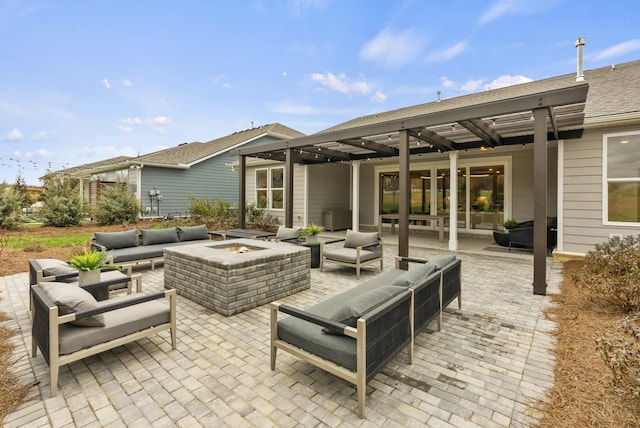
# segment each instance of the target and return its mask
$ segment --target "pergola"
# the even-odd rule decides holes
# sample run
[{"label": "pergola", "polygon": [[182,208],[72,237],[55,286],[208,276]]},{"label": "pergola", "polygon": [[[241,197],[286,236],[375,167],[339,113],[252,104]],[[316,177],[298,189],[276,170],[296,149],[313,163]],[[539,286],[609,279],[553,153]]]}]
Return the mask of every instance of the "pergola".
[{"label": "pergola", "polygon": [[[448,152],[452,171],[456,169],[458,151],[513,145],[534,144],[534,277],[533,288],[534,294],[546,294],[546,265],[547,169],[547,141],[581,138],[588,84],[583,82],[566,85],[566,80],[561,87],[555,82],[546,90],[509,97],[504,97],[517,91],[499,90],[437,102],[381,114],[381,119],[374,115],[357,119],[313,135],[237,149],[231,153],[239,156],[240,176],[239,202],[241,214],[246,206],[246,157],[253,157],[285,162],[285,225],[291,227],[293,223],[293,165],[335,162],[350,162],[358,166],[359,161],[377,158],[397,158],[399,165],[399,207],[398,256],[409,256],[410,156],[418,154],[436,152]],[[449,233],[457,238],[456,211],[450,210]],[[457,207],[457,191],[450,191],[451,207]],[[450,189],[457,189],[457,174],[451,174]],[[240,228],[245,227],[245,216],[240,214]],[[354,224],[357,224],[357,211],[354,203]],[[533,89],[546,86],[532,84]]]}]

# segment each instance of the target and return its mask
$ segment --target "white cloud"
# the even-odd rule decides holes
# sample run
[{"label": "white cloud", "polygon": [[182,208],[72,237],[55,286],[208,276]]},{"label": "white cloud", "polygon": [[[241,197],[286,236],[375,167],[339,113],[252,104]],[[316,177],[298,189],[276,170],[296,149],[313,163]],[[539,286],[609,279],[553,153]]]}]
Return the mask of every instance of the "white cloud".
[{"label": "white cloud", "polygon": [[134,117],[136,118],[125,118],[120,120],[120,124],[121,123],[124,125],[142,125],[143,122],[142,121],[139,117]]},{"label": "white cloud", "polygon": [[361,50],[360,55],[363,59],[382,64],[388,67],[397,68],[407,65],[415,59],[420,56],[423,49],[424,41],[414,30],[409,29],[403,32],[394,32],[390,30],[384,30],[377,35],[374,39],[365,44]]},{"label": "white cloud", "polygon": [[33,140],[31,141],[39,141],[46,140],[49,136],[47,132],[45,131],[39,131],[34,134],[31,139]]},{"label": "white cloud", "polygon": [[315,115],[322,114],[352,115],[356,113],[351,109],[320,108],[307,105],[297,104],[285,101],[268,103],[269,110],[274,113],[283,114]]},{"label": "white cloud", "polygon": [[446,77],[441,77],[440,79],[442,87],[446,89],[449,89],[457,87],[458,84],[454,81],[453,81]]},{"label": "white cloud", "polygon": [[21,141],[24,137],[22,133],[19,129],[15,128],[7,134],[6,137],[7,140],[13,142]]},{"label": "white cloud", "polygon": [[613,46],[597,53],[593,56],[594,60],[602,60],[622,55],[639,50],[640,50],[640,39],[633,39]]},{"label": "white cloud", "polygon": [[517,15],[538,13],[551,8],[558,2],[554,0],[538,1],[524,0],[497,0],[487,11],[483,13],[479,19],[481,25],[489,24],[491,22],[507,15]]},{"label": "white cloud", "polygon": [[157,117],[142,119],[138,117],[130,118],[124,118],[120,120],[120,125],[116,127],[120,132],[129,134],[135,132],[135,127],[143,126],[147,126],[154,132],[160,134],[168,134],[168,126],[172,125],[173,121],[169,118],[165,116],[155,116]]},{"label": "white cloud", "polygon": [[427,60],[431,62],[435,62],[448,61],[452,59],[460,54],[465,50],[467,46],[467,42],[460,42],[452,46],[439,50],[433,52],[427,56]]},{"label": "white cloud", "polygon": [[387,99],[387,95],[386,95],[380,91],[376,91],[376,92],[372,98],[371,99],[372,101],[381,103],[385,101]]},{"label": "white cloud", "polygon": [[525,76],[520,75],[514,76],[508,75],[500,76],[491,82],[482,86],[486,90],[491,90],[510,86],[519,84],[524,83],[532,82],[534,80]]},{"label": "white cloud", "polygon": [[134,129],[130,126],[118,126],[117,129],[121,132],[127,134],[133,133],[134,131]]},{"label": "white cloud", "polygon": [[475,80],[471,79],[470,79],[465,82],[460,88],[460,90],[467,92],[473,92],[478,90],[483,87],[484,80],[480,79]]},{"label": "white cloud", "polygon": [[282,72],[282,77],[287,77],[288,75],[289,74],[285,71]]},{"label": "white cloud", "polygon": [[111,85],[108,79],[109,78],[105,78],[100,82],[102,82],[106,89],[109,90],[111,87]]},{"label": "white cloud", "polygon": [[166,128],[174,122],[171,119],[165,116],[159,116],[152,118],[148,119],[145,121],[151,128],[155,133],[160,134],[167,134],[169,130]]},{"label": "white cloud", "polygon": [[124,80],[123,81],[123,85],[126,87],[132,87],[133,85],[133,84],[130,80],[126,79]]},{"label": "white cloud", "polygon": [[329,72],[324,74],[318,73],[312,73],[311,76],[312,80],[320,83],[324,87],[341,93],[350,94],[348,95],[355,94],[366,95],[371,92],[371,88],[367,82],[363,81],[349,81],[349,80],[344,73],[337,75]]}]

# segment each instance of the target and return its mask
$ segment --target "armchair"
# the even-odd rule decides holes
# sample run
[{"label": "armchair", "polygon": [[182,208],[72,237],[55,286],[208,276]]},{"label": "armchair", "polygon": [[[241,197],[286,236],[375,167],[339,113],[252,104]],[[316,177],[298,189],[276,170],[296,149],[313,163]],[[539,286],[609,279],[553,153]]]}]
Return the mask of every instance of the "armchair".
[{"label": "armchair", "polygon": [[275,236],[267,238],[270,241],[284,242],[297,243],[300,236],[301,228],[297,227],[293,227],[289,228],[290,227],[279,226]]},{"label": "armchair", "polygon": [[[148,295],[140,294],[121,296],[98,303],[89,292],[80,287],[58,282],[45,282],[31,286],[33,306],[32,315],[32,357],[36,357],[39,348],[50,368],[50,396],[56,396],[59,368],[62,366],[145,337],[165,329],[170,329],[172,349],[176,348],[176,295],[173,289]],[[167,296],[169,305],[156,301]],[[100,285],[92,284],[89,288]]]},{"label": "armchair", "polygon": [[383,270],[383,244],[379,232],[356,232],[348,229],[344,242],[344,246],[340,248],[326,247],[322,246],[321,250],[322,256],[320,266],[322,272],[324,263],[328,262],[355,268],[357,278],[360,279],[360,275],[361,267],[373,263],[379,262],[381,271]]}]

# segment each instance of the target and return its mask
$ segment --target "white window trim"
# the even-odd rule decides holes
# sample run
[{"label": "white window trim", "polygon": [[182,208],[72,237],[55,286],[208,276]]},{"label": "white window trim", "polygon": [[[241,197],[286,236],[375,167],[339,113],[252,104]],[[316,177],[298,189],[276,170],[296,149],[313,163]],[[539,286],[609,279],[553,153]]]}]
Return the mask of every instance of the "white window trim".
[{"label": "white window trim", "polygon": [[[267,198],[265,210],[270,211],[279,212],[283,212],[286,205],[286,201],[284,199],[286,196],[284,190],[284,184],[286,181],[286,169],[282,166],[274,166],[272,167],[266,167],[256,168],[254,174],[254,203],[258,206],[258,199],[257,194],[259,190],[266,190],[267,194]],[[271,186],[272,180],[272,169],[282,169],[282,175],[283,187],[279,188],[274,188]],[[283,208],[272,208],[272,191],[275,190],[282,190],[283,193]],[[259,171],[267,171],[267,188],[257,187],[257,175]]]},{"label": "white window trim", "polygon": [[640,136],[640,130],[636,131],[603,134],[602,145],[602,157],[603,161],[602,168],[602,224],[608,226],[636,227],[640,227],[640,222],[617,222],[608,220],[608,183],[613,182],[640,182],[640,177],[634,178],[608,178],[608,139],[611,138],[631,135]]},{"label": "white window trim", "polygon": [[[504,219],[511,218],[512,208],[512,156],[500,156],[498,157],[489,157],[462,159],[458,159],[458,168],[464,168],[494,164],[504,164]],[[393,164],[374,166],[374,197],[373,216],[375,225],[377,226],[378,220],[379,194],[379,181],[378,177],[381,172],[393,172],[398,171],[398,165]],[[423,161],[410,163],[410,171],[419,170],[430,170],[431,184],[433,189],[437,169],[446,169],[450,167],[450,163],[447,159],[446,161],[425,162]],[[432,198],[431,206],[434,206],[435,191],[430,193]],[[467,192],[469,192],[469,183],[466,183]],[[467,194],[467,204],[469,204],[468,198]],[[468,206],[466,209],[468,215]],[[467,226],[469,219],[467,218]]]}]

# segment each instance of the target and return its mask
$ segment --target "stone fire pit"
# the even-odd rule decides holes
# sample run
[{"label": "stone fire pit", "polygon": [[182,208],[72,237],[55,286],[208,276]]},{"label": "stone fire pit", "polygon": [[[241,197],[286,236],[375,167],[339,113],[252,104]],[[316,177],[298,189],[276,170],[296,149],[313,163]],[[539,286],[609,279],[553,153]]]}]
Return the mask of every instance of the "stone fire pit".
[{"label": "stone fire pit", "polygon": [[178,294],[219,313],[228,316],[262,305],[309,288],[310,284],[310,248],[286,243],[261,241],[250,239],[236,239],[225,241],[214,241],[166,248],[164,252],[164,288],[175,288]]}]

